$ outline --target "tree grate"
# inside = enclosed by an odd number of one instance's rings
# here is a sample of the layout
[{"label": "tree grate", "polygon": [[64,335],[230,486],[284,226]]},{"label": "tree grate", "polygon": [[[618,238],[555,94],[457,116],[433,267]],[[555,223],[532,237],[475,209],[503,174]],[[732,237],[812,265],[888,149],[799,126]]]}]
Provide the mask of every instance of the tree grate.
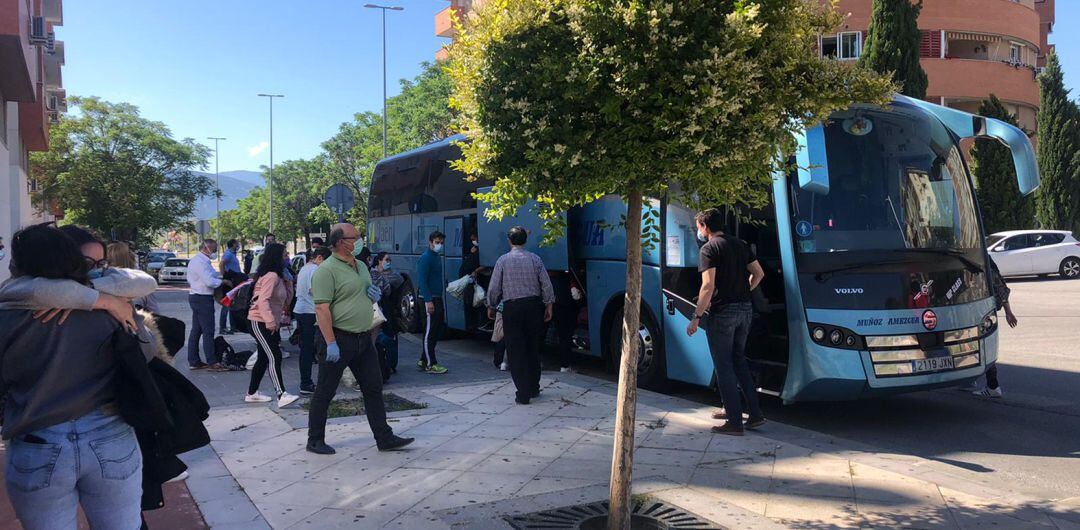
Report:
[{"label": "tree grate", "polygon": [[[606,528],[606,519],[609,512],[609,501],[600,501],[592,503],[559,508],[522,515],[507,516],[503,517],[515,530],[570,530],[600,528]],[[631,511],[632,521],[632,529],[651,530],[686,529],[709,530],[722,530],[719,526],[681,508],[664,502],[648,500],[633,503]]]}]

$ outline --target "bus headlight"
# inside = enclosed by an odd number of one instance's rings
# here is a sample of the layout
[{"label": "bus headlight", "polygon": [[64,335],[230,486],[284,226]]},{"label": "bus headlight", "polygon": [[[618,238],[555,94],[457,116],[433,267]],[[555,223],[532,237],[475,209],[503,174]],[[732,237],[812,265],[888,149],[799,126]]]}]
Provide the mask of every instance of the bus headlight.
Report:
[{"label": "bus headlight", "polygon": [[987,314],[982,321],[980,329],[982,335],[987,335],[993,332],[997,327],[997,319],[996,312],[992,312]]},{"label": "bus headlight", "polygon": [[843,334],[839,329],[834,329],[830,334],[830,342],[834,345],[840,345],[843,339]]},{"label": "bus headlight", "polygon": [[812,338],[817,342],[822,342],[825,338],[826,334],[825,330],[821,327],[815,327],[812,332]]}]

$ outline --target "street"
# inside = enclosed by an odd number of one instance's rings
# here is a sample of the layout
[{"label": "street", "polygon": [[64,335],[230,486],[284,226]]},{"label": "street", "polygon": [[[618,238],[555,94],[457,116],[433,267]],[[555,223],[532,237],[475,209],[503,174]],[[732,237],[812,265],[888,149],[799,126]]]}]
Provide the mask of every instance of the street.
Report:
[{"label": "street", "polygon": [[[934,462],[937,469],[997,488],[1046,499],[1075,499],[1080,491],[1080,361],[1075,354],[1075,345],[1080,343],[1080,281],[1051,280],[1019,279],[1011,281],[1012,304],[1020,325],[1010,330],[1001,319],[1000,380],[1006,396],[1001,400],[988,400],[950,389],[853,402],[780,404],[778,400],[766,398],[764,402],[771,424],[767,429],[770,437],[804,444],[810,431],[821,436],[830,447],[921,457]],[[186,287],[176,285],[159,288],[159,298],[166,313],[187,316]],[[715,404],[718,398],[708,389],[674,384],[668,393],[703,404]],[[583,374],[615,381],[600,360],[581,358],[576,369]],[[463,340],[454,345],[461,350],[488,351],[491,345],[479,340]],[[231,405],[237,396],[229,395],[211,403]],[[296,357],[286,361],[287,371],[295,374]],[[403,371],[409,385],[417,375]],[[411,359],[402,358],[403,367],[411,365]],[[232,342],[251,338],[235,335]],[[492,369],[491,378],[504,376]],[[294,374],[286,382],[295,386]]]}]

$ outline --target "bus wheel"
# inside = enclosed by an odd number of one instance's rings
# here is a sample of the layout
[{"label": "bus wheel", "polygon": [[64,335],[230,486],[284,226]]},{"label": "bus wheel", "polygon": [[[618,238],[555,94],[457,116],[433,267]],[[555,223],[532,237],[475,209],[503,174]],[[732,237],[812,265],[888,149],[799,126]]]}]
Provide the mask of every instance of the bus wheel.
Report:
[{"label": "bus wheel", "polygon": [[[658,326],[646,313],[642,313],[640,323],[638,338],[639,355],[638,360],[638,386],[651,389],[661,389],[666,381],[663,351]],[[623,311],[621,308],[613,317],[608,332],[608,359],[617,374],[619,367],[618,359],[621,359]]]},{"label": "bus wheel", "polygon": [[406,278],[401,288],[402,293],[398,305],[398,316],[397,328],[411,333],[415,333],[419,331],[417,303],[418,299],[410,279]]}]

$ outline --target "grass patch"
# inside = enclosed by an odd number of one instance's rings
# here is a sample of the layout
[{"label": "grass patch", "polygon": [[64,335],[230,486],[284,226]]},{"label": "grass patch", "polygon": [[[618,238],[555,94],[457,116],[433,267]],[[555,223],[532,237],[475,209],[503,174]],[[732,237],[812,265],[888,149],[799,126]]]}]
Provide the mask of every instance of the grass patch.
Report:
[{"label": "grass patch", "polygon": [[[332,401],[328,410],[327,418],[335,418],[365,415],[364,401],[362,397],[356,398]],[[416,403],[391,393],[384,393],[383,396],[387,413],[400,411],[424,409],[428,407],[428,403]],[[303,409],[310,410],[310,401],[303,405]]]}]

